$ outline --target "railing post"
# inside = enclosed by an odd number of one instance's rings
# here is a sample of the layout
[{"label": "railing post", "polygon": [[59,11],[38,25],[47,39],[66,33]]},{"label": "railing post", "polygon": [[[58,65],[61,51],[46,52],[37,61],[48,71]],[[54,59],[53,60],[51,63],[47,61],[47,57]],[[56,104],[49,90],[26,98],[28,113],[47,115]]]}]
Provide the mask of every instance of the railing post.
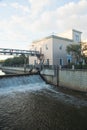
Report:
[{"label": "railing post", "polygon": [[24,71],[26,74],[26,64],[24,64]]},{"label": "railing post", "polygon": [[59,66],[57,66],[56,70],[57,72],[57,76],[56,74],[57,80],[57,86],[59,86]]}]

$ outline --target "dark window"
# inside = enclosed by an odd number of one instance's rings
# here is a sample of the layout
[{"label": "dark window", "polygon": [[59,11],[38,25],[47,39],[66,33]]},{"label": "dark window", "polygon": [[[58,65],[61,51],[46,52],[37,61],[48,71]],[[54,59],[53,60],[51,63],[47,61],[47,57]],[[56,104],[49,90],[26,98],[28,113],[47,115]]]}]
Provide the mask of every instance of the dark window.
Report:
[{"label": "dark window", "polygon": [[60,65],[63,65],[63,59],[60,58]]},{"label": "dark window", "polygon": [[79,41],[79,37],[80,36],[76,35],[76,41]]},{"label": "dark window", "polygon": [[62,45],[61,46],[60,44],[59,49],[62,50]]},{"label": "dark window", "polygon": [[70,63],[70,59],[68,59],[68,63]]},{"label": "dark window", "polygon": [[49,59],[47,59],[47,65],[49,65]]}]

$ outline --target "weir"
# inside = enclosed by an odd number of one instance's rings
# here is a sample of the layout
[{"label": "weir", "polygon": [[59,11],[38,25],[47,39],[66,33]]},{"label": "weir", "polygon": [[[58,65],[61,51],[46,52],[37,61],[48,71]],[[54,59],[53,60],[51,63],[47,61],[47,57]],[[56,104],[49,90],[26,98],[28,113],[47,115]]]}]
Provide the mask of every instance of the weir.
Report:
[{"label": "weir", "polygon": [[38,72],[28,72],[30,73],[25,73],[13,74],[8,74],[0,75],[0,79],[3,78],[18,77],[23,76],[36,75],[38,75]]},{"label": "weir", "polygon": [[[58,88],[55,88],[55,86],[48,84],[42,79],[40,75],[36,74],[37,75],[32,74],[32,75],[10,75],[6,77],[0,78],[0,94],[4,94],[2,93],[2,89],[4,93],[10,92],[7,90],[12,90],[12,92],[21,90],[23,91],[24,90],[25,92],[26,88],[28,90],[31,88],[33,88],[33,90],[38,90],[38,88],[41,89],[45,89],[47,90],[47,94],[50,94],[51,91],[52,93],[51,97],[52,96],[56,97],[57,96],[60,100],[64,99],[63,100],[67,99],[68,96],[69,100],[73,100],[75,98],[69,95],[64,94],[60,91],[59,90]],[[75,102],[76,104],[76,101]]]},{"label": "weir", "polygon": [[[42,88],[38,85],[42,83],[43,85],[45,83],[41,78],[39,75],[29,75],[31,76],[26,75],[22,76],[24,75],[20,76],[22,75],[18,76],[16,76],[16,75],[12,77],[11,78],[11,74],[10,77],[4,77],[0,79],[0,95],[7,94],[9,94],[9,92],[12,93],[19,91],[23,91],[27,90],[25,91],[32,90],[38,90],[39,87],[39,89]],[[35,84],[38,86],[34,87],[34,85]]]},{"label": "weir", "polygon": [[50,130],[61,129],[59,130],[66,129],[74,129],[75,128],[79,130],[86,129],[87,127],[87,100],[75,97],[75,96],[63,93],[57,88],[51,85],[45,83],[40,76],[40,75],[29,75],[23,76],[24,75],[20,76],[6,77],[0,78],[0,129],[3,130],[7,129],[10,130],[39,130]]}]

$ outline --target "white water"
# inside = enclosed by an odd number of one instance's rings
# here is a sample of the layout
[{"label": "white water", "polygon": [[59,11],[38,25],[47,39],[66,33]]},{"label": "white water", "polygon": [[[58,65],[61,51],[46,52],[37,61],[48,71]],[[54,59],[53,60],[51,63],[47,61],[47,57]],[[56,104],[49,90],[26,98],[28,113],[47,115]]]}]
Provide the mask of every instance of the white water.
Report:
[{"label": "white water", "polygon": [[44,94],[46,96],[53,97],[53,98],[62,102],[64,102],[68,104],[72,104],[79,107],[80,106],[87,106],[87,101],[86,101],[82,99],[77,98],[73,96],[67,95],[69,94],[65,94],[62,92],[58,91],[58,89],[55,89],[55,87],[45,83],[41,78],[39,75],[35,75],[31,76],[25,76],[6,78],[1,78],[0,81],[0,96],[15,96],[15,94],[20,93],[28,93],[26,92],[38,94],[39,91],[40,94]]},{"label": "white water", "polygon": [[0,75],[5,75],[4,71],[3,73],[1,69],[0,71]]},{"label": "white water", "polygon": [[82,99],[71,96],[60,91],[54,86],[47,84],[43,81],[39,75],[35,75],[31,76],[26,76],[12,77],[8,77],[0,78],[0,130],[67,130],[75,130],[73,129],[80,130],[86,130],[87,126],[87,101]]},{"label": "white water", "polygon": [[25,76],[17,77],[8,78],[4,78],[0,79],[0,95],[12,93],[19,92],[24,92],[28,91],[30,92],[33,91],[31,92],[35,91],[39,91],[37,90],[41,91],[39,90],[44,89],[46,88],[46,84],[45,83],[41,78],[41,77],[37,75],[38,76],[27,76],[29,77]]}]

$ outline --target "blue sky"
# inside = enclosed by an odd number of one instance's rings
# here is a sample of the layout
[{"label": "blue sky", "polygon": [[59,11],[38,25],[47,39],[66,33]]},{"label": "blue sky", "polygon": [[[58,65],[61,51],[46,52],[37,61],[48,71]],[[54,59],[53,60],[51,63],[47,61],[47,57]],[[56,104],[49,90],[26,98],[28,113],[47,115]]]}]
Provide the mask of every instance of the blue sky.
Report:
[{"label": "blue sky", "polygon": [[87,39],[87,0],[0,0],[0,49],[1,47],[8,48],[12,48],[27,49],[31,46],[31,42],[35,40],[41,39],[41,38],[52,34],[52,32],[57,35],[64,32],[67,32],[67,30],[72,30],[73,28],[83,32],[82,37],[82,39]]}]

